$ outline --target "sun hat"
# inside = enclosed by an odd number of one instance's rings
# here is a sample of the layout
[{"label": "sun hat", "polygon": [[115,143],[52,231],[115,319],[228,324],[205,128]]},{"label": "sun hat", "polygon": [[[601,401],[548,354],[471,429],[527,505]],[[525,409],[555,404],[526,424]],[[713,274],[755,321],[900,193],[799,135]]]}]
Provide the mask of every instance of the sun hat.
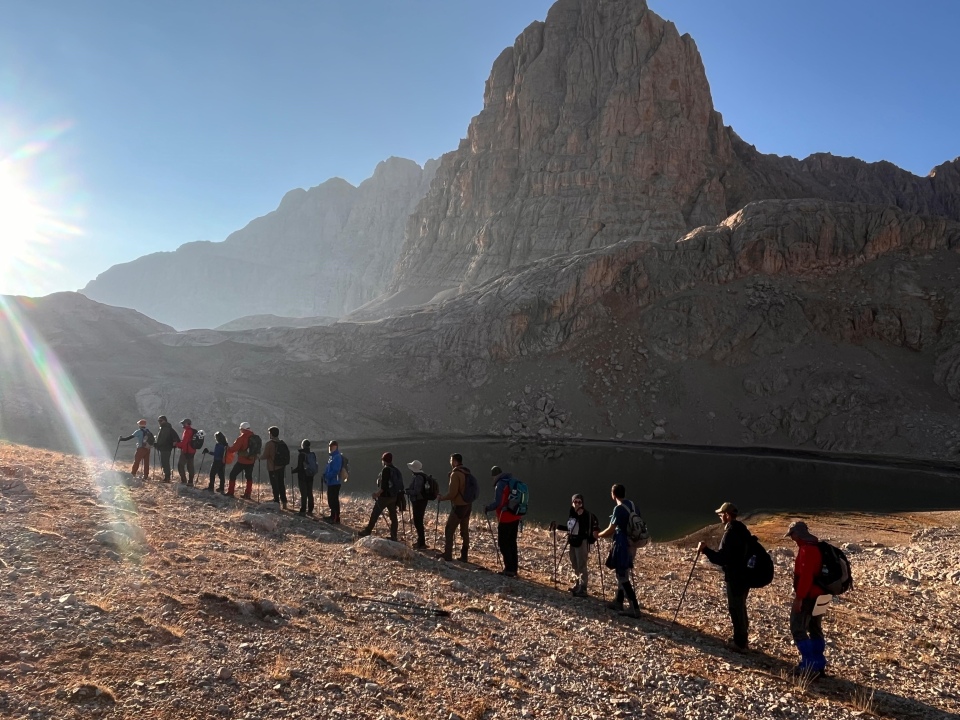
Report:
[{"label": "sun hat", "polygon": [[738,515],[738,509],[733,503],[729,502],[724,502],[716,511],[715,509],[715,514],[730,513],[734,515]]},{"label": "sun hat", "polygon": [[243,430],[250,429],[251,425],[247,422],[242,422],[239,427],[240,430]]},{"label": "sun hat", "polygon": [[801,538],[809,538],[813,537],[808,528],[807,524],[802,521],[794,521],[789,527],[784,537],[792,537],[796,535]]},{"label": "sun hat", "polygon": [[422,463],[418,460],[414,460],[414,461],[407,463],[408,468],[414,472],[418,472],[422,471]]},{"label": "sun hat", "polygon": [[147,421],[144,419],[142,419],[138,421],[138,425],[142,427],[144,427],[147,425]]}]

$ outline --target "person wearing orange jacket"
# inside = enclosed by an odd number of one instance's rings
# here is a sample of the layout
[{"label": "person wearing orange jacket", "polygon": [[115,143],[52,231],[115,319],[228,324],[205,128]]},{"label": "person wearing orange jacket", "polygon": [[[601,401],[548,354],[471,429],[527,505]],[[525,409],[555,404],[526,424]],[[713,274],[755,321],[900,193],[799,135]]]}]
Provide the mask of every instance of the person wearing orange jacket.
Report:
[{"label": "person wearing orange jacket", "polygon": [[494,500],[484,508],[485,513],[495,512],[498,520],[497,542],[503,557],[504,567],[499,574],[509,577],[516,577],[518,573],[518,537],[520,524],[522,517],[512,512],[507,506],[510,495],[510,481],[514,479],[511,474],[503,472],[499,466],[493,466],[490,471],[495,483]]},{"label": "person wearing orange jacket", "polygon": [[246,480],[245,492],[241,496],[245,499],[250,499],[252,491],[253,469],[258,455],[248,453],[249,440],[254,434],[248,422],[242,422],[239,427],[240,434],[234,443],[228,450],[228,454],[235,454],[237,459],[230,472],[227,496],[234,496],[236,479],[242,471]]},{"label": "person wearing orange jacket", "polygon": [[[173,446],[180,450],[180,454],[178,464],[178,471],[180,478],[182,484],[194,485],[195,472],[194,467],[194,456],[196,451],[192,446],[192,440],[195,433],[190,419],[184,419],[180,422],[183,429],[181,440]],[[187,472],[189,476],[188,481]]]},{"label": "person wearing orange jacket", "polygon": [[821,617],[812,615],[818,597],[825,592],[815,583],[822,569],[822,557],[818,544],[818,538],[810,533],[806,523],[796,520],[790,526],[785,536],[794,540],[798,547],[795,563],[793,582],[794,594],[790,617],[790,631],[802,658],[796,669],[797,673],[823,674],[826,666],[825,654],[825,641],[822,630]]}]

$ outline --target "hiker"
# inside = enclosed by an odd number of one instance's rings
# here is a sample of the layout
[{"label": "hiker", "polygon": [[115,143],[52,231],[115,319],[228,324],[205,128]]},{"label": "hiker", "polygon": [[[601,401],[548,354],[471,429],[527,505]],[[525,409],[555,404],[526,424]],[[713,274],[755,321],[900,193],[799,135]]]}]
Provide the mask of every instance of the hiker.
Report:
[{"label": "hiker", "polygon": [[374,527],[385,509],[389,512],[390,522],[390,539],[396,542],[399,524],[397,510],[399,496],[403,493],[403,481],[401,472],[392,463],[393,457],[391,452],[384,452],[381,458],[383,467],[377,481],[379,489],[371,495],[376,501],[369,520],[367,526],[358,533],[359,538],[370,535]]},{"label": "hiker", "polygon": [[235,454],[237,459],[229,475],[228,496],[234,496],[236,479],[242,471],[246,480],[246,486],[242,498],[251,499],[252,487],[253,468],[257,458],[257,453],[250,453],[249,448],[250,439],[254,434],[248,422],[242,422],[239,427],[240,434],[234,443],[226,452]]},{"label": "hiker", "polygon": [[511,511],[507,504],[511,491],[510,481],[514,478],[511,474],[503,472],[499,466],[492,466],[491,475],[495,483],[494,498],[492,502],[484,508],[484,513],[495,512],[498,520],[497,535],[497,542],[503,559],[504,567],[499,574],[509,577],[516,577],[518,573],[518,535],[522,517]]},{"label": "hiker", "polygon": [[195,432],[192,427],[192,420],[184,418],[181,422],[183,433],[180,441],[173,446],[180,450],[178,465],[178,470],[181,484],[187,484],[193,487],[195,474],[194,467],[194,456],[196,451],[193,447],[191,442]]},{"label": "hiker", "polygon": [[328,445],[328,460],[321,480],[326,484],[327,503],[330,510],[330,514],[327,519],[334,524],[340,524],[340,503],[339,496],[341,488],[341,473],[343,466],[343,459],[336,440],[331,440]]},{"label": "hiker", "polygon": [[151,447],[154,442],[154,437],[151,431],[147,427],[147,422],[144,418],[138,421],[138,427],[132,435],[119,437],[120,442],[128,441],[132,439],[136,439],[136,449],[135,456],[131,472],[131,477],[136,477],[141,463],[143,464],[143,479],[146,480],[150,472],[150,461]]},{"label": "hiker", "polygon": [[172,451],[176,444],[180,442],[180,437],[176,432],[168,421],[165,415],[158,416],[159,429],[156,438],[155,446],[160,456],[160,462],[163,474],[162,482],[171,483],[171,469],[170,456]]},{"label": "hiker", "polygon": [[[630,580],[630,572],[634,565],[636,547],[630,541],[628,534],[630,515],[637,512],[635,504],[631,501],[625,499],[625,487],[621,484],[614,484],[611,489],[611,497],[616,503],[608,527],[597,535],[601,538],[613,538],[613,545],[606,562],[607,566],[615,571],[618,587],[615,599],[606,606],[617,611],[622,615],[636,618],[640,617],[638,601]],[[623,610],[624,598],[630,603],[630,610]]]},{"label": "hiker", "polygon": [[267,429],[269,438],[264,447],[262,458],[267,464],[268,475],[271,485],[274,503],[281,504],[283,509],[287,509],[287,497],[285,485],[285,469],[289,462],[289,451],[285,443],[279,439],[279,428],[274,425]]},{"label": "hiker", "polygon": [[588,597],[589,569],[588,571],[589,554],[591,546],[596,543],[599,535],[598,521],[595,515],[585,509],[583,494],[573,494],[571,502],[571,507],[566,525],[568,534],[569,556],[575,579],[575,583],[570,589],[571,594],[577,597]]},{"label": "hiker", "polygon": [[417,541],[414,547],[418,549],[425,549],[427,546],[425,542],[425,529],[424,520],[426,508],[430,500],[437,499],[438,489],[435,479],[423,472],[422,462],[415,460],[406,464],[413,474],[410,487],[406,490],[409,498],[410,498],[414,525],[417,535]]},{"label": "hiker", "polygon": [[316,454],[310,450],[310,440],[304,439],[300,445],[296,467],[291,471],[293,475],[297,475],[300,494],[300,501],[299,516],[308,515],[312,517],[314,513],[314,478],[319,469]]},{"label": "hiker", "polygon": [[725,528],[717,550],[713,550],[703,542],[698,543],[697,552],[705,555],[710,562],[723,568],[728,604],[728,611],[733,625],[733,636],[729,643],[734,650],[745,652],[748,648],[748,635],[749,623],[747,611],[747,597],[750,589],[746,576],[746,558],[751,534],[743,522],[738,520],[738,509],[733,503],[725,502],[715,511]]},{"label": "hiker", "polygon": [[453,453],[450,458],[451,471],[449,477],[448,492],[444,495],[438,497],[438,501],[451,501],[451,512],[447,520],[444,531],[445,542],[442,560],[452,561],[452,552],[454,531],[459,525],[462,542],[460,556],[460,561],[468,562],[469,538],[469,521],[472,510],[472,499],[468,500],[464,497],[467,490],[467,479],[470,472],[462,463],[462,455],[458,453]]},{"label": "hiker", "polygon": [[790,525],[785,536],[794,540],[798,547],[795,563],[793,580],[794,596],[790,617],[790,631],[801,656],[801,660],[796,669],[796,673],[810,673],[815,676],[823,674],[826,666],[825,651],[825,641],[822,630],[822,617],[812,615],[818,597],[825,592],[815,582],[821,572],[822,556],[818,545],[819,539],[810,533],[806,522],[796,521]]},{"label": "hiker", "polygon": [[[225,491],[225,457],[228,445],[225,435],[221,432],[217,431],[214,436],[215,442],[212,463],[209,474],[209,484],[206,491],[214,492],[215,480],[219,476],[219,491],[222,495]],[[211,454],[208,448],[203,448],[203,455]]]}]

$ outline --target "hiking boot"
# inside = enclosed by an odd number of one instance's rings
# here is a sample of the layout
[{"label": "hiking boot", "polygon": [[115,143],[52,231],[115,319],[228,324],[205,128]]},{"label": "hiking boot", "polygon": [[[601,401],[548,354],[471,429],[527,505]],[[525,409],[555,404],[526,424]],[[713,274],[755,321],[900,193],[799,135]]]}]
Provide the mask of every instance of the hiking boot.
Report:
[{"label": "hiking boot", "polygon": [[417,542],[413,547],[416,549],[427,549],[427,546],[425,542]]},{"label": "hiking boot", "polygon": [[282,509],[286,511],[288,506],[286,501],[283,501],[282,504]]},{"label": "hiking boot", "polygon": [[748,652],[748,644],[740,644],[736,642],[733,638],[729,638],[726,643],[727,647],[735,652],[740,653],[744,653]]},{"label": "hiking boot", "polygon": [[588,597],[589,595],[586,589],[582,588],[572,592],[572,595],[576,597]]},{"label": "hiking boot", "polygon": [[459,560],[462,562],[469,562],[467,554],[461,553]]},{"label": "hiking boot", "polygon": [[605,607],[612,610],[620,612],[623,611],[623,606],[622,602],[618,603],[612,601],[607,603],[606,603]]},{"label": "hiking boot", "polygon": [[622,616],[634,618],[640,618],[641,616],[639,610],[631,608],[632,609],[624,609],[619,611],[619,615]]},{"label": "hiking boot", "polygon": [[507,577],[517,577],[517,573],[516,571],[508,570],[502,570],[497,573],[498,574]]},{"label": "hiking boot", "polygon": [[440,557],[441,560],[449,562],[452,562],[453,560],[452,554],[442,554]]},{"label": "hiking boot", "polygon": [[245,493],[239,497],[243,498],[241,499],[245,499],[250,500],[252,495]]},{"label": "hiking boot", "polygon": [[306,511],[302,510],[298,512],[298,515],[302,516],[306,516],[307,515]]},{"label": "hiking boot", "polygon": [[364,528],[357,533],[357,537],[360,538],[366,537],[370,535],[372,531],[368,528]]}]

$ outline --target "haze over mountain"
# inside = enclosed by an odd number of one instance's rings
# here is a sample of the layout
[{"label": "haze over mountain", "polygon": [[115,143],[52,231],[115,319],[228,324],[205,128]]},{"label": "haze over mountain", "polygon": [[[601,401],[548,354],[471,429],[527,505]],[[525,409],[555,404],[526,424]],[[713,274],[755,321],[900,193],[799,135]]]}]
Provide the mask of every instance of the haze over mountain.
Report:
[{"label": "haze over mountain", "polygon": [[411,160],[391,158],[379,164],[371,177],[356,187],[336,177],[308,190],[299,189],[288,191],[275,211],[256,219],[221,242],[192,242],[173,252],[154,253],[125,264],[113,266],[89,283],[81,292],[92,299],[113,305],[135,309],[179,329],[217,326],[247,316],[272,315],[296,317],[325,316],[338,317],[380,294],[388,281],[402,241],[405,221],[431,182],[437,163],[431,160],[422,168]]},{"label": "haze over mountain", "polygon": [[[442,157],[429,191],[410,216],[400,261],[376,273],[384,294],[334,326],[243,331],[143,332],[135,358],[107,338],[110,374],[128,382],[106,402],[88,398],[98,423],[182,411],[207,428],[276,424],[299,437],[390,437],[412,432],[490,434],[508,437],[641,439],[728,445],[760,445],[940,457],[960,454],[960,282],[960,174],[957,160],[921,179],[891,165],[820,155],[801,160],[761,155],[720,122],[694,42],[636,1],[559,0],[542,23],[534,23],[494,62],[483,107],[459,149]],[[227,285],[253,285],[263,272],[242,254],[226,265],[244,270]],[[325,292],[323,261],[303,268],[302,299],[313,287]],[[199,292],[174,263],[162,291]],[[82,389],[94,379],[80,352],[65,358]],[[280,228],[305,192],[283,202],[268,222]],[[354,278],[380,261],[369,249],[354,255]],[[221,247],[254,247],[266,218],[250,225],[249,246],[228,239]],[[323,202],[344,184],[331,181],[314,190]],[[272,306],[263,313],[319,315]],[[433,171],[409,171],[411,188]],[[51,322],[24,306],[23,313],[45,327]],[[269,305],[277,285],[257,296]]]}]

